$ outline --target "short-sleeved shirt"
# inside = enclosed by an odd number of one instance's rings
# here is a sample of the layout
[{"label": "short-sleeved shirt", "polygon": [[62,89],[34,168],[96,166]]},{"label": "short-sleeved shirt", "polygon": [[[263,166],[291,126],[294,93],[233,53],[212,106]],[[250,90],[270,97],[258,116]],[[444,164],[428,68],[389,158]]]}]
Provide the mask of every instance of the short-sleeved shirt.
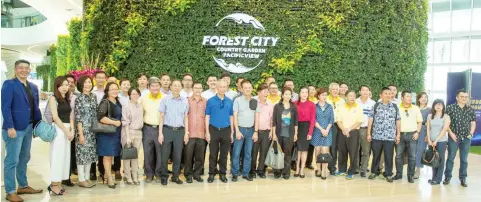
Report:
[{"label": "short-sleeved shirt", "polygon": [[274,105],[278,103],[279,103],[280,99],[281,101],[281,97],[280,95],[272,96],[269,94],[267,98],[267,102],[268,102]]},{"label": "short-sleeved shirt", "polygon": [[[237,116],[238,123],[239,127],[245,127],[249,128],[254,126],[255,116],[256,111],[260,111],[257,106],[257,101],[252,98],[251,97],[248,101],[244,95],[242,95],[242,96],[235,100],[234,99],[233,111],[238,113]],[[250,106],[251,101],[256,103],[256,106]],[[256,107],[252,110],[251,107]]]},{"label": "short-sleeved shirt", "polygon": [[214,90],[213,92],[211,89],[207,89],[207,90],[201,93],[201,95],[204,99],[208,100],[216,95],[216,91]]},{"label": "short-sleeved shirt", "polygon": [[143,116],[144,114],[144,123],[147,124],[157,126],[159,123],[160,116],[158,112],[159,106],[162,98],[162,94],[160,92],[154,97],[149,91],[141,101],[141,104],[144,111]]},{"label": "short-sleeved shirt", "polygon": [[104,88],[100,89],[96,87],[98,86],[95,86],[92,91],[96,96],[97,100],[97,105],[100,104],[100,103],[102,99],[105,94],[104,92]]},{"label": "short-sleeved shirt", "polygon": [[339,96],[335,98],[334,98],[330,95],[329,95],[327,100],[325,101],[330,104],[331,104],[332,108],[333,106],[334,112],[334,117],[336,121],[336,117],[338,113],[339,108],[343,106],[344,106],[345,102],[345,100],[339,97]]},{"label": "short-sleeved shirt", "polygon": [[[371,133],[372,139],[377,140],[391,141],[395,141],[396,135],[396,121],[401,119],[399,112],[396,113],[396,107],[397,107],[394,103],[390,102],[387,104],[380,102],[377,107],[377,109],[373,108],[369,114],[369,118],[373,118],[373,123]],[[373,112],[376,111],[376,114]]]},{"label": "short-sleeved shirt", "polygon": [[230,126],[230,118],[233,114],[233,103],[231,99],[225,96],[224,97],[223,99],[220,99],[218,95],[215,95],[215,96],[209,99],[208,100],[206,106],[206,115],[210,115],[209,124],[212,125],[218,128],[225,128]]},{"label": "short-sleeved shirt", "polygon": [[233,100],[233,98],[237,95],[238,95],[237,91],[230,89],[225,93],[225,97],[226,96],[231,99]]},{"label": "short-sleeved shirt", "polygon": [[[351,126],[356,123],[362,123],[364,119],[362,107],[356,103],[355,102],[353,106],[349,106],[348,104],[344,104],[346,105],[340,107],[338,111],[338,115],[336,119],[336,122],[340,121],[343,125],[346,128]],[[358,127],[354,129],[360,129],[360,127]]]},{"label": "short-sleeved shirt", "polygon": [[205,111],[207,100],[201,97],[199,99],[195,99],[195,98],[196,97],[192,96],[188,98],[189,106],[188,120],[189,122],[189,137],[192,138],[199,138],[204,139],[205,137]]},{"label": "short-sleeved shirt", "polygon": [[462,108],[457,104],[450,104],[452,105],[448,105],[446,109],[446,113],[450,116],[451,120],[450,127],[451,131],[456,134],[457,138],[471,138],[470,129],[471,131],[471,123],[472,121],[476,121],[476,115],[472,108],[471,107],[466,105]]},{"label": "short-sleeved shirt", "polygon": [[193,94],[192,88],[190,92],[186,92],[185,89],[182,89],[180,93],[180,95],[186,98],[188,98],[192,96]]},{"label": "short-sleeved shirt", "polygon": [[164,113],[164,117],[163,124],[168,126],[175,127],[185,127],[184,121],[184,117],[188,114],[189,108],[188,102],[186,98],[181,96],[177,97],[177,98],[172,95],[167,95],[161,100],[159,108],[159,112]]},{"label": "short-sleeved shirt", "polygon": [[356,100],[357,104],[362,106],[361,107],[363,108],[364,120],[362,124],[361,123],[361,127],[366,127],[368,126],[369,114],[370,112],[374,106],[376,102],[371,99],[368,98],[367,102],[365,103],[364,104],[360,98],[359,98],[357,99]]},{"label": "short-sleeved shirt", "polygon": [[423,118],[420,110],[418,106],[414,105],[411,104],[410,107],[407,108],[406,109],[402,103],[398,106],[400,107],[401,127],[401,132],[413,132],[417,131],[417,124],[423,122]]},{"label": "short-sleeved shirt", "polygon": [[266,103],[263,103],[259,101],[258,104],[258,110],[255,112],[259,113],[259,117],[258,122],[259,122],[258,129],[261,130],[270,130],[271,128],[272,123],[273,111],[274,105],[266,101]]}]

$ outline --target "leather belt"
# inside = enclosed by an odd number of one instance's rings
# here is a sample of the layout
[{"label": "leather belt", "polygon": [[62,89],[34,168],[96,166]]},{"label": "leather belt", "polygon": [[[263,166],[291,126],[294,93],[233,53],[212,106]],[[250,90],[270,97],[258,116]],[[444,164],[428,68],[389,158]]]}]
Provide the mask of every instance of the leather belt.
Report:
[{"label": "leather belt", "polygon": [[262,133],[266,132],[270,132],[272,130],[269,129],[267,130],[258,130],[259,133],[263,132]]},{"label": "leather belt", "polygon": [[144,126],[146,126],[154,128],[158,128],[158,125],[152,125],[145,123],[144,122]]},{"label": "leather belt", "polygon": [[360,127],[360,129],[367,129],[369,127],[365,126],[367,127]]},{"label": "leather belt", "polygon": [[414,133],[415,131],[411,132],[401,132],[401,135],[409,135]]},{"label": "leather belt", "polygon": [[166,125],[163,125],[163,127],[170,129],[174,131],[179,131],[183,129],[185,128],[183,126],[179,127],[174,127]]},{"label": "leather belt", "polygon": [[225,130],[229,128],[231,127],[229,126],[223,128],[219,128],[212,125],[209,125],[210,128],[220,131]]}]

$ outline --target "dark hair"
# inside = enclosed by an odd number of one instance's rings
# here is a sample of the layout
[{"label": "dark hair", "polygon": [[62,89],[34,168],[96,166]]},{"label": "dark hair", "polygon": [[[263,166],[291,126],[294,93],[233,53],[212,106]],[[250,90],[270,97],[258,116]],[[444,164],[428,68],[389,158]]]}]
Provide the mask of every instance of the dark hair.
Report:
[{"label": "dark hair", "polygon": [[289,81],[294,83],[295,82],[291,79],[286,79],[283,84],[283,87],[285,87],[286,83],[289,82]]},{"label": "dark hair", "polygon": [[87,79],[89,79],[90,80],[92,84],[92,88],[90,89],[90,93],[93,89],[93,85],[94,85],[93,81],[91,77],[87,75],[83,75],[79,77],[77,84],[77,88],[79,91],[79,92],[83,93],[84,84]]},{"label": "dark hair", "polygon": [[[109,89],[111,85],[116,85],[119,89],[119,85],[117,83],[113,82],[109,82],[109,84],[108,82],[104,90],[104,95],[102,99],[108,99],[108,95]],[[118,104],[119,102],[118,97],[116,97],[116,100]]]},{"label": "dark hair", "polygon": [[94,73],[94,77],[95,77],[99,74],[103,74],[107,77],[108,77],[107,73],[103,71],[98,71]]},{"label": "dark hair", "polygon": [[232,78],[231,74],[227,72],[223,72],[220,77],[220,79],[222,79],[226,77]]},{"label": "dark hair", "polygon": [[53,92],[54,90],[54,96],[58,103],[65,103],[65,102],[69,103],[69,98],[70,94],[68,90],[66,94],[64,99],[61,95],[61,94],[58,89],[63,83],[65,81],[67,81],[67,77],[63,76],[59,76],[55,79],[54,83],[54,87]]},{"label": "dark hair", "polygon": [[307,90],[308,95],[307,100],[308,102],[309,100],[309,91],[308,87],[304,87],[306,86],[302,87],[299,89],[299,100],[297,101],[297,105],[299,105],[301,101],[300,98],[300,93],[303,89]]},{"label": "dark hair", "polygon": [[461,89],[456,92],[456,97],[461,93],[466,93],[468,92],[464,89]]},{"label": "dark hair", "polygon": [[28,64],[30,67],[30,62],[26,60],[22,59],[16,61],[14,66],[15,66],[16,69],[17,65],[22,64],[20,63]]},{"label": "dark hair", "polygon": [[387,87],[387,88],[392,87],[398,88],[397,87],[397,86],[393,84],[389,84]]},{"label": "dark hair", "polygon": [[252,85],[251,81],[247,80],[249,79],[244,79],[241,83],[240,87],[241,85],[241,87],[245,84],[247,83]]},{"label": "dark hair", "polygon": [[257,92],[259,92],[265,89],[269,89],[268,88],[267,84],[263,83],[259,85],[257,89]]},{"label": "dark hair", "polygon": [[136,91],[139,95],[140,97],[141,95],[141,91],[137,88],[130,88],[128,92],[129,100],[132,92],[132,91]]},{"label": "dark hair", "polygon": [[339,82],[339,86],[344,85],[348,86],[349,85],[345,82]]},{"label": "dark hair", "polygon": [[[284,87],[282,90],[282,92],[281,94],[282,97],[287,90],[288,91],[291,92],[291,97],[293,93],[293,92],[294,91],[289,88]],[[281,98],[279,101],[279,103],[282,103],[283,102],[283,98],[281,97]],[[290,102],[292,103],[291,100]]]},{"label": "dark hair", "polygon": [[123,78],[121,79],[120,80],[119,85],[123,85],[121,84],[125,81],[129,81],[130,84],[130,80],[126,79],[128,78]]},{"label": "dark hair", "polygon": [[177,79],[174,79],[171,83],[171,87],[174,82],[179,82],[181,84],[181,88],[183,85],[181,81],[182,80]]},{"label": "dark hair", "polygon": [[217,77],[213,74],[209,74],[207,78],[207,80],[212,77],[215,77],[217,80]]},{"label": "dark hair", "polygon": [[357,93],[353,90],[349,90],[346,92],[346,96],[350,93],[354,93],[356,97],[357,95]]},{"label": "dark hair", "polygon": [[443,106],[441,118],[443,118],[445,113],[445,104],[443,100],[441,99],[438,99],[434,100],[434,101],[432,105],[431,112],[431,119],[434,119],[435,113],[436,115],[435,105],[440,104],[444,105]]},{"label": "dark hair", "polygon": [[271,82],[273,83],[270,83],[268,87],[269,87],[270,89],[271,85],[276,85],[277,86],[279,85],[275,82]]},{"label": "dark hair", "polygon": [[[426,98],[428,98],[428,96],[426,92],[422,92],[418,94],[417,93],[416,100],[416,105],[419,106],[420,106],[420,101],[419,100],[423,97],[421,96],[426,95]],[[426,101],[426,107],[428,103]]]},{"label": "dark hair", "polygon": [[381,93],[385,92],[383,91],[387,91],[391,92],[391,91],[388,87],[384,87],[381,89]]},{"label": "dark hair", "polygon": [[193,83],[192,87],[193,87],[198,84],[200,84],[202,87],[202,83],[196,81],[194,82]]},{"label": "dark hair", "polygon": [[403,99],[406,94],[411,94],[411,91],[409,90],[403,90],[401,94],[401,96]]},{"label": "dark hair", "polygon": [[166,73],[163,73],[160,77],[161,80],[162,78],[162,77],[166,76],[170,77],[168,78],[171,79],[170,75]]},{"label": "dark hair", "polygon": [[148,81],[148,76],[144,73],[139,73],[137,77],[137,80],[144,76],[145,76]]},{"label": "dark hair", "polygon": [[236,78],[238,79],[235,80],[236,84],[239,82],[239,80],[242,80],[240,79],[244,80],[244,78],[240,76]]},{"label": "dark hair", "polygon": [[75,83],[76,80],[74,76],[70,74],[66,74],[68,75],[65,75],[66,79],[68,78],[72,78],[74,81]]},{"label": "dark hair", "polygon": [[193,79],[193,75],[190,73],[185,73],[182,78],[187,77],[185,76],[190,76],[191,78],[192,79]]},{"label": "dark hair", "polygon": [[328,93],[328,89],[324,87],[320,88],[318,88],[316,94],[316,98],[319,98],[320,95],[324,93]]},{"label": "dark hair", "polygon": [[360,92],[364,86],[365,87],[369,89],[370,90],[371,90],[370,87],[369,87],[366,85],[361,85],[359,89]]}]

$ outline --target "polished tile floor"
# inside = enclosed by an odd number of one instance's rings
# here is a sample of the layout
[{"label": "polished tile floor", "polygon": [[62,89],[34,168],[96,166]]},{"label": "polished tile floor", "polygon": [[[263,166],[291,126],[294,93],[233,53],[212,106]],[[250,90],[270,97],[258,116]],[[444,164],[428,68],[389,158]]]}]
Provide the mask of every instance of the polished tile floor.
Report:
[{"label": "polished tile floor", "polygon": [[[22,196],[25,201],[66,201],[70,202],[105,201],[119,202],[136,201],[148,202],[167,201],[207,201],[211,202],[218,201],[227,202],[270,201],[346,201],[350,200],[358,202],[365,201],[395,202],[434,201],[458,202],[469,201],[481,201],[481,156],[470,154],[469,159],[468,182],[470,187],[466,188],[461,187],[457,178],[457,170],[460,162],[456,162],[453,180],[450,185],[431,186],[427,183],[432,171],[428,168],[423,169],[421,178],[413,184],[408,183],[406,179],[392,183],[388,183],[380,179],[372,180],[355,176],[354,180],[347,180],[342,177],[330,177],[326,180],[313,177],[313,171],[306,169],[306,179],[292,178],[290,180],[276,179],[270,174],[267,179],[256,179],[252,182],[248,182],[242,179],[235,183],[230,182],[225,184],[216,179],[211,185],[206,182],[180,185],[172,184],[165,186],[153,183],[147,184],[142,182],[140,186],[128,185],[118,181],[117,189],[109,189],[106,185],[100,184],[91,189],[84,189],[77,186],[67,189],[68,193],[66,196],[51,196],[45,191],[48,185],[49,169],[48,158],[49,145],[35,138],[32,146],[31,159],[28,169],[28,177],[30,185],[35,188],[43,188],[45,193],[36,195]],[[5,192],[2,186],[1,199],[5,202]]]}]

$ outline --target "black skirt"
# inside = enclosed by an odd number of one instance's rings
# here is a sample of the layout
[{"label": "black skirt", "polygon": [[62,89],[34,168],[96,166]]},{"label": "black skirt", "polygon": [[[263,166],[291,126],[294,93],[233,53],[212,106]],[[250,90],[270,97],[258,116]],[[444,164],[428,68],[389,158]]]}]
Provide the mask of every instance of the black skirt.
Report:
[{"label": "black skirt", "polygon": [[298,122],[298,132],[297,143],[298,151],[308,151],[309,145],[310,140],[307,140],[307,136],[309,131],[310,122]]}]

